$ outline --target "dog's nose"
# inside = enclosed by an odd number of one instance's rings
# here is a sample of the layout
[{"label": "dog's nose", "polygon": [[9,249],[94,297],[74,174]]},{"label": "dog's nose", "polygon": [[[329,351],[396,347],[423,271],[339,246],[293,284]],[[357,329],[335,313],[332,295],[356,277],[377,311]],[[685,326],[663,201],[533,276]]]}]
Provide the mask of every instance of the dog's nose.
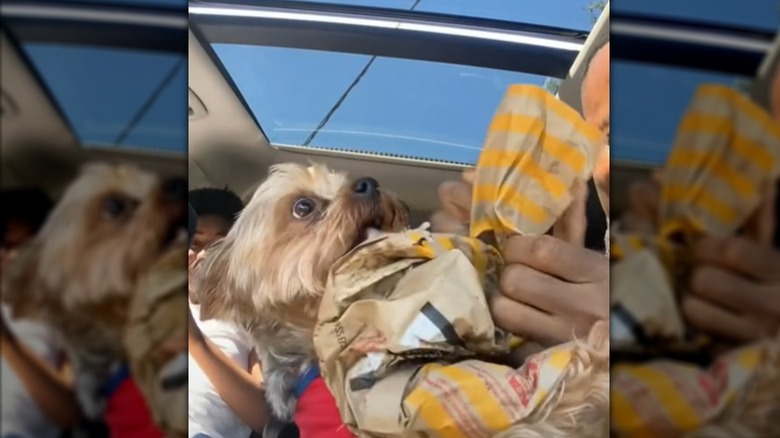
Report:
[{"label": "dog's nose", "polygon": [[177,201],[182,201],[186,199],[188,192],[187,187],[188,189],[187,181],[183,179],[179,178],[172,178],[164,181],[163,186],[163,190],[166,196],[172,200]]},{"label": "dog's nose", "polygon": [[376,179],[369,177],[364,177],[356,180],[353,186],[353,191],[357,196],[364,197],[372,197],[378,194],[379,183]]}]

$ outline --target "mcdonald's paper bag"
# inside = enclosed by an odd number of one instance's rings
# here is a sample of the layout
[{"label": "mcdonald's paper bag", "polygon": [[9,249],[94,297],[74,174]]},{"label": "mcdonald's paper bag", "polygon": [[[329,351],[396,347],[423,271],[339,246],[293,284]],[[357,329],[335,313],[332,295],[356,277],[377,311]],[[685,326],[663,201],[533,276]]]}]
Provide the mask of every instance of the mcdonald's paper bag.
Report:
[{"label": "mcdonald's paper bag", "polygon": [[[679,127],[677,138],[668,159],[662,192],[660,232],[652,240],[627,236],[613,241],[612,281],[619,289],[613,304],[621,307],[630,318],[642,321],[645,332],[659,334],[657,321],[666,321],[666,334],[677,334],[686,329],[677,309],[678,301],[685,295],[690,271],[688,253],[691,244],[703,236],[725,237],[737,234],[762,203],[766,202],[763,188],[776,182],[780,173],[780,128],[764,110],[735,90],[719,85],[706,85],[699,88]],[[780,359],[780,339],[770,338],[717,357],[715,365],[706,369],[697,365],[675,361],[655,361],[639,365],[625,364],[614,369],[611,393],[613,412],[612,435],[620,437],[650,437],[707,436],[714,431],[731,436],[738,432],[744,436],[780,436],[780,426],[776,413],[780,408]],[[670,346],[661,338],[648,339],[651,344]]]},{"label": "mcdonald's paper bag", "polygon": [[187,437],[188,411],[186,338],[188,312],[187,290],[188,286],[187,247],[178,245],[164,253],[140,281],[132,301],[124,342],[132,375],[144,396],[156,423],[169,437]]},{"label": "mcdonald's paper bag", "polygon": [[470,237],[430,234],[425,228],[385,235],[361,244],[333,266],[321,306],[314,338],[321,374],[336,400],[343,422],[360,437],[489,437],[521,425],[544,406],[549,408],[565,386],[566,369],[575,362],[574,343],[545,350],[495,328],[487,303],[498,290],[502,260],[496,247],[513,234],[541,235],[547,232],[571,203],[573,187],[590,176],[604,141],[600,133],[582,120],[576,112],[538,87],[514,86],[509,89],[491,124],[475,173]]}]

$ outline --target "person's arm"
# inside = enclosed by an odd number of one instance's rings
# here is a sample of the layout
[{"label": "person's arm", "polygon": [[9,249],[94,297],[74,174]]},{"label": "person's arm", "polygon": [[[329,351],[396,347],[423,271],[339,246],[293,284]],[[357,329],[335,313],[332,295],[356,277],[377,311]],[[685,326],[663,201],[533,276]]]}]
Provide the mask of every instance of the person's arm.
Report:
[{"label": "person's arm", "polygon": [[11,332],[3,316],[0,330],[1,350],[3,357],[27,390],[33,400],[50,420],[64,429],[72,429],[78,425],[82,417],[77,399],[71,383],[55,369],[45,362],[34,352],[21,343],[19,339]]},{"label": "person's arm", "polygon": [[205,337],[198,327],[190,311],[189,348],[189,353],[198,364],[212,384],[216,391],[236,415],[241,420],[256,432],[262,432],[270,417],[265,400],[265,395],[259,371],[259,364],[250,362],[250,372],[242,368],[227,356],[215,345]]}]

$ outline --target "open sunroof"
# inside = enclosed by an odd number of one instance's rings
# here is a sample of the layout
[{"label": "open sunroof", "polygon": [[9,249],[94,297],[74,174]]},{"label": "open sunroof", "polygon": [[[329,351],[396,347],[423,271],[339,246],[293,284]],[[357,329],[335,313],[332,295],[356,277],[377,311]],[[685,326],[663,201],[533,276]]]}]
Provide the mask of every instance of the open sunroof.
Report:
[{"label": "open sunroof", "polygon": [[[183,154],[187,152],[187,100],[186,21],[182,0],[154,1],[150,0],[102,1],[81,2],[61,1],[47,4],[5,3],[2,9],[4,23],[9,34],[81,144],[89,148],[105,148]],[[164,8],[151,10],[146,6],[156,6]],[[178,12],[170,7],[181,7]]]},{"label": "open sunroof", "polygon": [[22,43],[24,51],[57,102],[81,143],[87,147],[130,148],[185,153],[187,148],[186,130],[187,114],[183,104],[187,99],[187,72],[185,56],[176,54],[112,48],[40,43]]},{"label": "open sunroof", "polygon": [[527,74],[441,63],[299,49],[223,44],[214,44],[213,48],[271,142],[278,145],[317,147],[470,164],[477,161],[488,124],[504,92],[511,83],[544,84],[546,78]]},{"label": "open sunroof", "polygon": [[[698,87],[706,83],[721,84],[736,87],[749,93],[749,87],[744,86],[750,78],[707,71],[624,61],[613,59],[611,63],[611,146],[610,152],[612,160],[655,166],[664,164],[674,141],[678,125]],[[653,84],[652,88],[646,84]],[[659,89],[665,92],[659,93]]]},{"label": "open sunroof", "polygon": [[[370,11],[356,7],[356,15],[315,16],[313,9],[294,17],[284,16],[280,4],[301,2],[273,2],[276,9],[253,9],[249,2],[243,4],[248,9],[221,9],[213,4],[190,10],[191,18],[265,134],[272,145],[315,148],[470,165],[476,163],[490,119],[509,85],[523,83],[549,87],[554,92],[550,77],[564,78],[588,33],[576,29],[592,28],[592,18],[587,8],[590,0],[559,0],[556,11],[542,2],[532,8],[521,2],[443,2],[435,0],[410,1],[374,1],[328,2],[361,6],[387,7],[380,17],[396,24],[384,26],[351,18]],[[491,18],[491,13],[504,19],[500,34],[483,36],[493,30],[482,21],[460,21],[455,15]],[[521,26],[529,24],[558,25],[572,25],[571,32],[561,29],[534,34]],[[506,19],[535,16],[543,23],[519,23],[516,31]],[[414,22],[424,31],[411,31],[397,23]],[[450,14],[450,20],[425,14],[433,12]],[[512,9],[514,16],[497,12],[503,9]],[[311,25],[309,21],[322,19],[324,24]],[[439,20],[434,26],[424,20]],[[404,9],[408,14],[392,15]],[[303,30],[291,32],[296,25]],[[263,29],[253,33],[248,29]]]}]

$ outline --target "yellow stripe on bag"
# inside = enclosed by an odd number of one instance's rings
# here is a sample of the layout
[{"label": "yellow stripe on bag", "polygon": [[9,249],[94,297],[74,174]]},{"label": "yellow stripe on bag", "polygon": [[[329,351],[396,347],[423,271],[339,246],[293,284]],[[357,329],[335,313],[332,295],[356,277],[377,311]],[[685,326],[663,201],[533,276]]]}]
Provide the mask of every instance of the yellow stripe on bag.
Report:
[{"label": "yellow stripe on bag", "polygon": [[697,94],[723,99],[731,102],[740,110],[761,125],[762,128],[776,136],[780,139],[780,127],[771,118],[768,113],[743,96],[740,92],[732,88],[721,85],[703,85],[697,90]]},{"label": "yellow stripe on bag", "polygon": [[729,147],[734,153],[764,172],[768,172],[775,167],[775,158],[764,146],[759,143],[745,137],[736,131],[732,120],[727,118],[711,115],[699,113],[690,113],[685,116],[681,122],[678,129],[678,133],[687,132],[694,135],[698,133],[706,133],[714,135],[718,135],[729,138]]},{"label": "yellow stripe on bag", "polygon": [[[514,154],[515,161],[508,161],[501,163],[497,163],[493,166],[483,165],[481,160],[479,164],[482,168],[493,168],[501,170],[514,167],[516,171],[531,178],[535,181],[546,191],[550,193],[557,198],[561,196],[568,191],[567,185],[554,174],[542,167],[539,162],[535,160],[533,156],[520,154],[516,152]],[[502,187],[507,187],[510,185],[506,185]]]},{"label": "yellow stripe on bag", "polygon": [[727,183],[733,190],[743,197],[747,197],[757,192],[758,188],[756,184],[745,174],[730,167],[726,157],[715,155],[708,151],[697,151],[677,149],[669,155],[667,165],[671,167],[696,169],[698,171],[706,171],[709,175],[713,175]]},{"label": "yellow stripe on bag", "polygon": [[509,427],[512,423],[504,408],[487,388],[480,377],[460,367],[452,366],[446,366],[437,370],[437,372],[450,379],[453,383],[457,385],[459,391],[468,399],[470,406],[478,416],[480,420],[488,429],[492,433],[502,431]]},{"label": "yellow stripe on bag", "polygon": [[662,190],[662,198],[665,202],[684,203],[688,203],[703,210],[711,216],[717,219],[723,224],[732,224],[739,218],[738,214],[731,206],[724,203],[722,198],[716,196],[702,187],[695,191],[688,185],[666,184]]},{"label": "yellow stripe on bag", "polygon": [[[557,161],[559,161],[577,173],[582,172],[587,164],[587,156],[578,149],[563,141],[551,135],[544,135],[543,148],[544,152]],[[497,114],[490,125],[489,134],[495,132],[509,132],[515,134],[540,136],[542,128],[538,117],[523,116],[515,114]],[[484,149],[480,155],[478,162],[478,168],[504,167],[518,159],[518,151],[514,150],[492,149]]]},{"label": "yellow stripe on bag", "polygon": [[445,251],[449,251],[454,249],[455,248],[454,239],[448,236],[444,237],[439,237],[437,236],[435,240],[442,246]]},{"label": "yellow stripe on bag", "polygon": [[467,242],[472,252],[472,263],[480,276],[480,282],[484,282],[484,275],[486,274],[487,266],[487,261],[486,257],[482,255],[481,248],[481,243],[476,239],[468,239]]},{"label": "yellow stripe on bag", "polygon": [[603,134],[595,127],[584,121],[578,113],[572,108],[558,99],[548,92],[540,87],[522,84],[511,85],[506,96],[531,98],[542,102],[546,104],[547,108],[560,117],[589,140],[592,142],[599,142],[604,140]]},{"label": "yellow stripe on bag", "polygon": [[612,430],[618,432],[620,436],[627,436],[633,438],[656,438],[655,434],[650,430],[649,426],[626,397],[616,389],[610,392],[610,404],[611,410],[610,419]]},{"label": "yellow stripe on bag", "polygon": [[[404,400],[412,410],[418,412],[430,429],[437,432],[437,436],[443,438],[469,438],[460,429],[455,419],[452,418],[442,403],[435,395],[424,389],[423,386],[417,385],[415,388]],[[421,368],[420,373],[426,374],[442,367],[440,364],[428,364]]]},{"label": "yellow stripe on bag", "polygon": [[625,372],[641,382],[654,396],[660,406],[663,406],[668,418],[671,420],[677,430],[684,431],[689,431],[701,425],[701,420],[699,416],[689,403],[683,393],[679,390],[671,379],[665,374],[649,367],[643,366],[625,368]]},{"label": "yellow stripe on bag", "polygon": [[528,197],[519,192],[514,190],[499,194],[499,186],[487,184],[474,186],[473,203],[483,203],[492,204],[498,202],[507,205],[523,216],[538,224],[543,223],[548,219],[548,214],[543,207],[538,204],[535,200]]}]

